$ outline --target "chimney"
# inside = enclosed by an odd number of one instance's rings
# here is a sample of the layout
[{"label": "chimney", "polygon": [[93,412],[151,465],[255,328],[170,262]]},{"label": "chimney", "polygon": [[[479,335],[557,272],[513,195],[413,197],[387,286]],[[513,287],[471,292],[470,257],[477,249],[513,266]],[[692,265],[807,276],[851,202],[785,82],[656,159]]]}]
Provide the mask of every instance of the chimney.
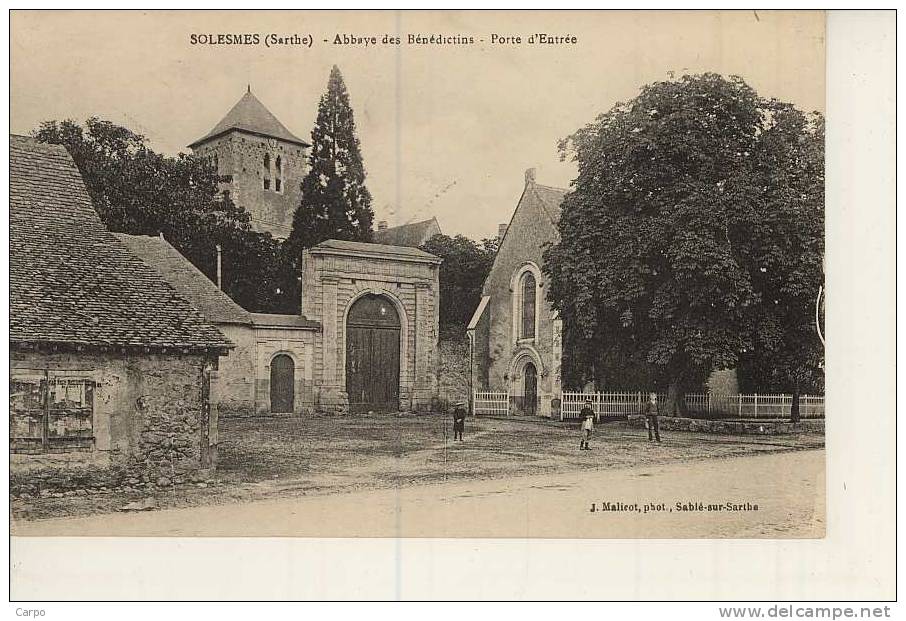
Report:
[{"label": "chimney", "polygon": [[504,223],[498,225],[498,236],[501,240],[502,239],[506,233],[508,228],[508,224]]},{"label": "chimney", "polygon": [[217,283],[218,289],[223,289],[222,284],[222,248],[220,244],[216,244],[216,259],[217,279]]},{"label": "chimney", "polygon": [[535,183],[536,173],[536,168],[530,168],[525,171],[525,182],[526,186],[530,185]]},{"label": "chimney", "polygon": [[383,231],[387,229],[388,228],[388,224],[386,220],[382,220],[378,222],[378,229],[379,231]]}]

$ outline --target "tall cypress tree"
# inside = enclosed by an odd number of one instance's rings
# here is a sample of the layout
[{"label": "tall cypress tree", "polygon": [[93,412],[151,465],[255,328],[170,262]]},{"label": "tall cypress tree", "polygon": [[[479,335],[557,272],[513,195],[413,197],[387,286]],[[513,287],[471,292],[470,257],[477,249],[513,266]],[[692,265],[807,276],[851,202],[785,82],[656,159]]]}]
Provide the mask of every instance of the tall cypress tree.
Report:
[{"label": "tall cypress tree", "polygon": [[327,239],[370,241],[373,220],[372,198],[365,184],[365,172],[348,93],[339,69],[333,65],[326,92],[320,99],[317,118],[311,136],[310,169],[302,182],[302,200],[294,216],[292,232],[288,240],[294,259],[302,248],[309,248]]}]

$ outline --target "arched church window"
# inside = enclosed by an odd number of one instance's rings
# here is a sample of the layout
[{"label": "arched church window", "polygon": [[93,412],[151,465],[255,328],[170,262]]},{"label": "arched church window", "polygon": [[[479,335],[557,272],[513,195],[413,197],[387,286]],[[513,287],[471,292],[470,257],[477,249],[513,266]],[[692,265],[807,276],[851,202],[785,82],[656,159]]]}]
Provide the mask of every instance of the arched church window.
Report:
[{"label": "arched church window", "polygon": [[536,300],[536,280],[532,272],[527,272],[522,276],[521,290],[522,294],[521,323],[520,338],[534,338],[535,334]]}]

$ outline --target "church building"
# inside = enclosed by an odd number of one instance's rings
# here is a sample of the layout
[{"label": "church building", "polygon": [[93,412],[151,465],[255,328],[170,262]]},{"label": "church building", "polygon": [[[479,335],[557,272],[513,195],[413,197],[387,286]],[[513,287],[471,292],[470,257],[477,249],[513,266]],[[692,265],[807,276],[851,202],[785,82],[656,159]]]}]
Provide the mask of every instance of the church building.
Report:
[{"label": "church building", "polygon": [[293,216],[301,198],[301,182],[307,170],[307,149],[310,145],[289,131],[255,96],[249,89],[222,119],[206,134],[189,145],[195,154],[211,158],[221,179],[221,192],[250,213],[252,227],[257,231],[271,233],[276,239],[286,239],[291,232]]},{"label": "church building", "polygon": [[561,383],[562,323],[546,298],[547,289],[542,269],[542,255],[545,244],[558,238],[557,225],[560,214],[560,206],[567,190],[537,184],[534,169],[530,169],[525,172],[525,186],[509,224],[501,227],[500,244],[494,263],[484,283],[481,300],[468,327],[468,333],[472,349],[471,376],[473,389],[508,392],[510,396],[509,408],[512,414],[551,416],[553,400],[560,397]]},{"label": "church building", "polygon": [[[536,182],[534,168],[525,172],[525,186],[509,224],[500,226],[500,246],[493,265],[483,285],[482,297],[467,328],[471,349],[470,374],[472,390],[509,393],[508,413],[518,415],[558,416],[562,387],[562,321],[547,299],[547,283],[543,270],[543,252],[546,244],[559,242],[558,226],[562,202],[568,190],[543,185]],[[734,394],[738,392],[736,370],[713,371],[707,382],[709,393]],[[607,387],[590,386],[587,390],[607,391]]]}]

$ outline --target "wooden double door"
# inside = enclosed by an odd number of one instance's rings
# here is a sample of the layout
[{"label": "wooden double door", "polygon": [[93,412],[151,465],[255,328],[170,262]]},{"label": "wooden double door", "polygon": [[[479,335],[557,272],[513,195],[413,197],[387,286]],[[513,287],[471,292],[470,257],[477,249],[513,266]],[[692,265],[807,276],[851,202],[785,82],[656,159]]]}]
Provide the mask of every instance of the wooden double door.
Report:
[{"label": "wooden double door", "polygon": [[382,296],[369,294],[356,301],[347,316],[346,333],[346,388],[352,412],[390,412],[399,410],[400,356],[400,338],[401,334],[400,319],[393,304]]}]

